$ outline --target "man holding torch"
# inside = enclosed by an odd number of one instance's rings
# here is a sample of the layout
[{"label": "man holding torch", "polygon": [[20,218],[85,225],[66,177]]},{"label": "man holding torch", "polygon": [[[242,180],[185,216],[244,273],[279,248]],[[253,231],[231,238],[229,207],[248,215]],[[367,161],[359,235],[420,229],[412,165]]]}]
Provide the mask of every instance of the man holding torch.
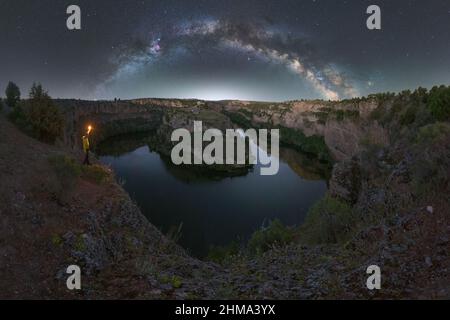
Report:
[{"label": "man holding torch", "polygon": [[85,153],[85,158],[83,164],[84,165],[90,165],[89,156],[90,143],[89,142],[89,136],[93,126],[89,125],[87,131],[86,135],[83,135],[82,140],[83,146],[83,150]]}]

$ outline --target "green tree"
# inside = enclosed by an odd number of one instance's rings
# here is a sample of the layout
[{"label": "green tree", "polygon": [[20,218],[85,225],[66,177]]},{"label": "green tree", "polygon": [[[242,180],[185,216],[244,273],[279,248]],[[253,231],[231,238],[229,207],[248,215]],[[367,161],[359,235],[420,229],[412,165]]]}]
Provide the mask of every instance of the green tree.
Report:
[{"label": "green tree", "polygon": [[14,83],[13,82],[9,82],[5,91],[6,95],[6,102],[10,107],[14,108],[20,100],[20,95],[21,95],[19,87]]},{"label": "green tree", "polygon": [[446,121],[450,120],[450,87],[442,86],[438,87],[433,87],[430,92],[429,99],[428,97],[427,105],[433,116],[436,120],[441,121]]},{"label": "green tree", "polygon": [[47,92],[43,88],[41,84],[33,84],[33,85],[30,91],[28,105],[26,109],[26,115],[27,119],[38,139],[48,142],[54,142],[57,138],[61,136],[64,125],[64,119],[60,110],[55,104]]}]

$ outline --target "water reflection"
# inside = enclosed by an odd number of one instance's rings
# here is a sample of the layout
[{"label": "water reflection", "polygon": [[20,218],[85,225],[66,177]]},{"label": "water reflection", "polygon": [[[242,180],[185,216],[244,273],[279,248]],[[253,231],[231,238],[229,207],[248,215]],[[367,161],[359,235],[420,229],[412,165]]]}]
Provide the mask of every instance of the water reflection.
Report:
[{"label": "water reflection", "polygon": [[326,192],[327,167],[292,149],[280,148],[280,168],[278,174],[273,176],[260,176],[259,163],[244,176],[230,178],[211,174],[206,170],[192,170],[192,167],[181,167],[173,165],[169,159],[153,151],[151,133],[124,136],[106,141],[96,150],[102,162],[110,165],[121,180],[125,181],[124,187],[137,202],[148,219],[166,234],[172,228],[183,223],[182,234],[179,243],[196,256],[202,257],[206,255],[211,245],[225,245],[238,238],[245,239],[266,221],[277,218],[287,225],[298,225],[302,223],[308,208]]}]

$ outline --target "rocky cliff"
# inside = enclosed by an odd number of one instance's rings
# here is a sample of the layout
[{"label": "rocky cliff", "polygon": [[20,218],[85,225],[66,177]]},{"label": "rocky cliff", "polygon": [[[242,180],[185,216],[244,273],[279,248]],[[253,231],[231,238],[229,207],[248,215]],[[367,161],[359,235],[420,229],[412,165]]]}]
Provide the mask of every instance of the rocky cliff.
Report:
[{"label": "rocky cliff", "polygon": [[65,143],[74,147],[80,147],[80,137],[88,124],[94,125],[95,129],[94,139],[98,142],[110,136],[134,131],[155,130],[172,130],[183,127],[192,130],[192,121],[197,120],[202,120],[206,128],[210,127],[224,130],[243,125],[231,117],[226,115],[237,115],[255,127],[280,127],[301,132],[307,137],[315,136],[322,137],[332,156],[337,161],[349,159],[360,152],[360,145],[366,139],[384,146],[390,143],[386,130],[377,123],[368,119],[369,115],[378,106],[375,100],[355,102],[337,102],[309,101],[278,103],[262,103],[235,101],[212,102],[193,100],[143,99],[124,101],[102,101],[58,100],[58,104],[62,107],[65,112],[67,121],[64,139]]}]

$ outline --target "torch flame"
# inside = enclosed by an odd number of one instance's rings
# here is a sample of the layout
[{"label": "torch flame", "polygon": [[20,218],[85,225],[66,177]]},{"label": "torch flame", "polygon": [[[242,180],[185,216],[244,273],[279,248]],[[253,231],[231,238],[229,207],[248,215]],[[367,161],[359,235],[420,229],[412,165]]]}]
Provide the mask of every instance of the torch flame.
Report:
[{"label": "torch flame", "polygon": [[89,124],[87,133],[89,134],[91,132],[92,128],[91,124],[90,126]]}]

